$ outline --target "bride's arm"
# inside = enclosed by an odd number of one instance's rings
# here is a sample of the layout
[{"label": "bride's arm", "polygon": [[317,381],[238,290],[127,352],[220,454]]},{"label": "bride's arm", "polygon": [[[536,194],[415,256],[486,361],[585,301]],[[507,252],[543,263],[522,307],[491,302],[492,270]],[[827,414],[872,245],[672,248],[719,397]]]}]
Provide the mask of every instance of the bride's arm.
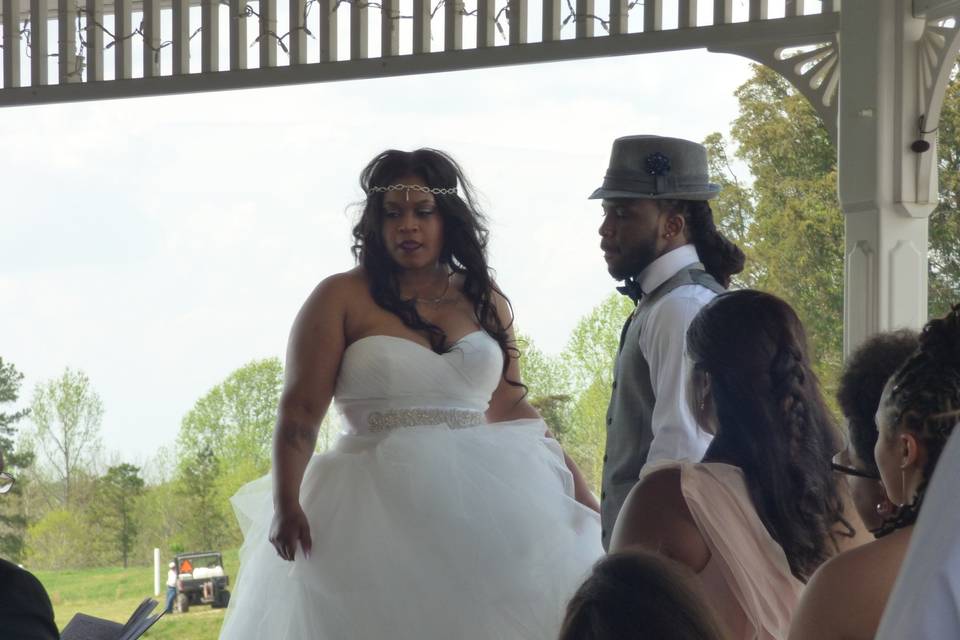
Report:
[{"label": "bride's arm", "polygon": [[[499,422],[520,419],[541,418],[540,413],[526,400],[526,389],[520,385],[521,380],[518,356],[519,352],[515,351],[510,354],[510,361],[505,374],[493,394],[486,415],[488,422]],[[582,473],[574,462],[564,450],[564,460],[574,479],[574,498],[586,507],[598,512],[600,508],[596,498],[591,491]],[[517,347],[512,326],[513,316],[508,304],[503,297],[495,293],[498,311],[502,323],[507,329],[509,344],[513,347]],[[547,429],[545,436],[554,438],[553,434]]]},{"label": "bride's arm", "polygon": [[345,279],[342,275],[325,279],[308,297],[293,324],[287,347],[284,383],[273,440],[273,460],[275,517],[269,538],[283,559],[294,560],[297,542],[307,555],[311,547],[311,538],[307,521],[299,502],[300,487],[306,467],[315,449],[319,426],[332,398],[337,374],[344,349]]}]

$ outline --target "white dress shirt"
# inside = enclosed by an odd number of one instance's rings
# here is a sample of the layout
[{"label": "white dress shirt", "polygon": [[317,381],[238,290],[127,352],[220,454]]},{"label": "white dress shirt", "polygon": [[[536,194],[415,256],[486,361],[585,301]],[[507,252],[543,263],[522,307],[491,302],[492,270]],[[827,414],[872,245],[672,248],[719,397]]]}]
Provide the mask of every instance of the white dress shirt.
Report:
[{"label": "white dress shirt", "polygon": [[[687,378],[690,366],[685,355],[686,332],[692,320],[703,306],[715,297],[714,291],[700,285],[683,285],[666,294],[652,306],[640,331],[639,346],[649,366],[651,386],[656,398],[650,425],[654,436],[647,457],[646,464],[661,460],[679,460],[700,461],[713,438],[697,426],[688,408],[686,397]],[[636,279],[645,293],[651,292],[683,269],[700,261],[695,246],[688,244],[664,254],[651,263]]]},{"label": "white dress shirt", "polygon": [[956,427],[939,460],[924,499],[918,520],[913,531],[907,553],[881,620],[876,640],[942,640],[960,637],[960,493],[957,489],[960,485],[960,428]]}]

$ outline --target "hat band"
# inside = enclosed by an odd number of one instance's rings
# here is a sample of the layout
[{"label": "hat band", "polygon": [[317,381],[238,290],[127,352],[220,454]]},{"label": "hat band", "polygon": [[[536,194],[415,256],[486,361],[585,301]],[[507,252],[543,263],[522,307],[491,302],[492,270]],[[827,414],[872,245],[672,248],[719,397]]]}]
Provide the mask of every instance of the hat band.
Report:
[{"label": "hat band", "polygon": [[681,193],[687,191],[695,191],[712,190],[708,177],[704,175],[682,176],[664,176],[645,174],[632,171],[626,171],[608,170],[603,181],[603,189],[613,191],[625,191],[653,195],[665,193]]}]

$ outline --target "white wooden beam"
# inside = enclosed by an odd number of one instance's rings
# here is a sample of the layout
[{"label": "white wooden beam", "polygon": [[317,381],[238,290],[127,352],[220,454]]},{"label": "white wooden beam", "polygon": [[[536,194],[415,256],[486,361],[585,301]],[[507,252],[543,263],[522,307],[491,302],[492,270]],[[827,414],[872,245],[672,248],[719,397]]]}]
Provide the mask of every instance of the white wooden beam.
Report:
[{"label": "white wooden beam", "polygon": [[246,0],[228,0],[230,15],[229,23],[230,55],[229,64],[231,70],[239,70],[248,68],[248,33],[246,11]]},{"label": "white wooden beam", "polygon": [[30,0],[30,48],[31,58],[30,62],[31,72],[31,85],[36,86],[45,85],[49,83],[48,70],[49,50],[48,21],[49,9],[48,0]]},{"label": "white wooden beam", "polygon": [[104,74],[104,33],[102,27],[104,20],[104,0],[86,0],[85,5],[85,38],[86,42],[85,53],[86,82],[98,82],[103,80]]},{"label": "white wooden beam", "polygon": [[369,30],[368,5],[366,0],[358,0],[350,3],[350,57],[352,60],[369,58],[368,46]]},{"label": "white wooden beam", "polygon": [[131,37],[132,31],[131,0],[114,0],[114,31],[115,39],[112,48],[114,52],[115,68],[115,80],[132,78],[132,44]]},{"label": "white wooden beam", "polygon": [[190,0],[173,0],[172,9],[172,67],[174,75],[190,74],[190,23],[189,19],[190,7]]},{"label": "white wooden beam", "polygon": [[2,0],[3,32],[3,71],[5,88],[20,87],[21,42],[19,14],[19,0]]},{"label": "white wooden beam", "polygon": [[381,57],[387,57],[399,55],[399,0],[383,0],[381,11]]},{"label": "white wooden beam", "polygon": [[[219,45],[220,39],[219,6],[219,0],[202,0],[201,7],[201,72],[206,73],[219,71]],[[265,4],[273,0],[261,0],[261,10]]]},{"label": "white wooden beam", "polygon": [[160,58],[161,31],[160,14],[160,0],[143,0],[142,38],[144,43],[143,50],[143,73],[145,77],[159,76],[161,71]]},{"label": "white wooden beam", "polygon": [[319,32],[318,36],[320,49],[320,62],[332,62],[338,60],[337,0],[318,0],[319,22]]}]

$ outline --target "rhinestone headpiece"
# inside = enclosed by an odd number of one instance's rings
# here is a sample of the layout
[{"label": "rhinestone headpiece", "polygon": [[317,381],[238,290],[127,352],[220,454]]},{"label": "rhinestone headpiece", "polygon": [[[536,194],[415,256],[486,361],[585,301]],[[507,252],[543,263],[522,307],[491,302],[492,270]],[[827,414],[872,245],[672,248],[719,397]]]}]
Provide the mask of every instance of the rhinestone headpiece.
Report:
[{"label": "rhinestone headpiece", "polygon": [[399,184],[394,184],[387,186],[374,186],[369,188],[368,193],[384,193],[390,191],[415,191],[437,195],[457,195],[457,189],[455,186],[446,188],[434,187],[428,187],[419,185]]}]

